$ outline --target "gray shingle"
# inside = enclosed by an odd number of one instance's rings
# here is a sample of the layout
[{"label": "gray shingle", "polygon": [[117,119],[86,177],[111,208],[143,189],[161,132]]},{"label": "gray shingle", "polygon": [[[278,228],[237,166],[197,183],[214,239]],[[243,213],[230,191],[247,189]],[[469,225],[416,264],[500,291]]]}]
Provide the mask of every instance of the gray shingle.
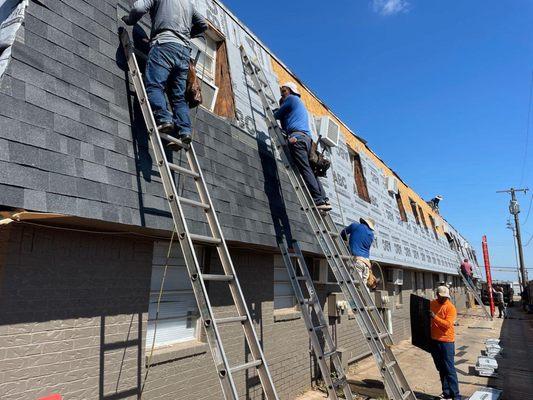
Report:
[{"label": "gray shingle", "polygon": [[41,171],[38,169],[27,166],[17,164],[12,162],[8,163],[4,162],[0,162],[0,183],[38,190],[45,191],[48,189],[48,172]]},{"label": "gray shingle", "polygon": [[72,102],[49,93],[33,85],[26,83],[26,101],[40,107],[51,111],[57,114],[62,115],[73,120],[80,121],[80,116],[81,108]]},{"label": "gray shingle", "polygon": [[85,179],[78,179],[76,182],[77,193],[77,197],[88,199],[101,201],[104,198],[103,193],[105,186],[101,183],[92,181]]},{"label": "gray shingle", "polygon": [[103,212],[102,211],[101,203],[90,200],[77,198],[76,201],[77,210],[77,214],[83,217],[97,219],[102,219]]},{"label": "gray shingle", "polygon": [[39,166],[39,148],[30,146],[20,143],[11,141],[8,146],[10,155],[10,161],[14,163],[30,166],[35,168]]},{"label": "gray shingle", "polygon": [[49,173],[49,178],[48,191],[52,193],[61,194],[76,197],[80,196],[79,195],[77,187],[77,183],[80,179],[72,176],[68,176],[56,173]]},{"label": "gray shingle", "polygon": [[69,137],[82,141],[87,141],[87,126],[79,122],[60,115],[55,114],[53,117],[53,127],[55,131]]},{"label": "gray shingle", "polygon": [[45,191],[37,191],[29,189],[24,189],[24,209],[31,211],[44,212],[48,209],[47,204],[47,199]]},{"label": "gray shingle", "polygon": [[4,206],[23,208],[24,206],[24,189],[21,187],[12,186],[8,185],[2,185],[2,189],[0,191],[0,204]]},{"label": "gray shingle", "polygon": [[108,183],[108,178],[107,169],[105,166],[88,162],[83,160],[83,177],[87,179],[103,183]]},{"label": "gray shingle", "polygon": [[56,213],[60,213],[70,215],[76,215],[77,211],[77,199],[74,197],[70,197],[62,195],[51,193],[46,193],[46,201],[48,208],[48,212]]},{"label": "gray shingle", "polygon": [[11,97],[4,94],[0,93],[0,104],[3,104],[0,108],[0,115],[8,117],[40,127],[51,128],[53,125],[53,113],[36,106]]},{"label": "gray shingle", "polygon": [[3,161],[10,161],[9,152],[9,148],[8,150],[9,143],[7,140],[1,139],[0,140],[0,160]]}]

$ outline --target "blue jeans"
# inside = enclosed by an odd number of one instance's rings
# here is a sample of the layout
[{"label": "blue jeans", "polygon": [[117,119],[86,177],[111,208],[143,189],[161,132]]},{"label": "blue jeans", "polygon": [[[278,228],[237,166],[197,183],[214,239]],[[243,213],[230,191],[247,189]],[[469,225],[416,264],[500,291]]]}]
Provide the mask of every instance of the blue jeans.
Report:
[{"label": "blue jeans", "polygon": [[436,367],[439,373],[442,386],[442,392],[445,397],[456,399],[461,399],[459,390],[458,381],[454,360],[455,352],[455,342],[444,342],[432,340],[431,347],[431,353]]},{"label": "blue jeans", "polygon": [[[185,99],[186,80],[187,80],[190,56],[190,49],[178,43],[169,42],[160,44],[156,42],[153,43],[149,52],[147,65],[145,75],[145,84],[148,97],[156,121],[158,125],[165,123],[174,123],[178,133],[187,135],[191,133],[191,124],[188,105]],[[165,97],[165,91],[167,94],[174,114],[169,111],[167,101]]]},{"label": "blue jeans", "polygon": [[289,148],[293,159],[310,192],[316,205],[324,204],[328,199],[322,186],[319,180],[315,175],[310,165],[309,156],[311,149],[311,144],[312,140],[310,136],[306,134],[298,132],[294,132],[289,135]]}]

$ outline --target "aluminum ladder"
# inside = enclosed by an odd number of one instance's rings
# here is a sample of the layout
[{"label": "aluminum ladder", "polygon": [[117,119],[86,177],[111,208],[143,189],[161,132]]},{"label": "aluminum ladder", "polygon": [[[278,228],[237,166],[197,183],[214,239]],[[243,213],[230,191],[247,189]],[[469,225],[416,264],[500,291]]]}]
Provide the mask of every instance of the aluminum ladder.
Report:
[{"label": "aluminum ladder", "polygon": [[296,167],[292,165],[289,149],[281,144],[286,143],[286,138],[274,116],[273,110],[278,107],[275,96],[261,67],[249,57],[242,44],[240,50],[245,73],[251,78],[253,85],[261,100],[264,111],[270,137],[290,180],[300,203],[301,207],[309,222],[322,250],[347,302],[356,317],[357,322],[366,339],[383,379],[388,398],[392,400],[416,400],[416,396],[409,385],[390,347],[393,343],[392,338],[387,330],[379,309],[375,305],[368,289],[362,282],[360,274],[355,270],[355,262],[346,245],[338,233],[338,229],[329,214],[320,212],[316,207],[302,177]]},{"label": "aluminum ladder", "polygon": [[[228,400],[240,399],[234,379],[234,373],[256,368],[265,397],[270,400],[278,400],[276,390],[250,316],[214,207],[195,152],[193,145],[185,145],[175,138],[159,132],[151,109],[138,65],[133,45],[126,30],[121,28],[120,39],[127,59],[129,70],[146,125],[157,164],[159,170],[177,234],[196,300],[206,333],[207,341],[213,357],[224,396]],[[252,360],[241,365],[230,367],[223,345],[219,327],[223,324],[242,324],[246,343],[250,350]],[[216,318],[205,286],[208,281],[228,284],[238,316]],[[202,273],[194,246],[195,244],[216,246],[224,274],[210,274]],[[184,204],[204,210],[212,236],[206,236],[190,233],[183,208]],[[179,196],[172,172],[194,179],[200,202]],[[174,143],[185,152],[189,168],[184,167],[168,162],[161,139]]]},{"label": "aluminum ladder", "polygon": [[485,315],[489,320],[493,320],[493,318],[482,301],[481,297],[476,287],[471,284],[461,270],[461,268],[458,268],[458,272],[468,291],[472,293],[474,297],[477,302],[481,307]]},{"label": "aluminum ladder", "polygon": [[[286,268],[308,332],[315,357],[325,383],[329,400],[336,400],[340,398],[337,394],[337,390],[341,389],[344,394],[344,398],[350,400],[354,399],[342,365],[341,359],[334,342],[329,331],[329,325],[322,308],[303,255],[297,241],[292,241],[292,248],[288,247],[285,241],[280,241],[280,247]],[[333,372],[328,365],[328,359],[333,367]],[[306,296],[301,286],[305,286]]]}]

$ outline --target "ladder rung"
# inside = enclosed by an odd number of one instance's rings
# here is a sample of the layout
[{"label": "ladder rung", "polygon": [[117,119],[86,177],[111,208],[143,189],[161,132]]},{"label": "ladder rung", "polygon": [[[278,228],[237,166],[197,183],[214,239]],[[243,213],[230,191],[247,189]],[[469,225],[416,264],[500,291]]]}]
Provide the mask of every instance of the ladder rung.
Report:
[{"label": "ladder rung", "polygon": [[339,236],[340,235],[336,232],[328,231],[324,231],[326,232],[332,237],[334,238]]},{"label": "ladder rung", "polygon": [[402,396],[402,400],[408,399],[412,394],[412,392],[410,391],[406,391]]},{"label": "ladder rung", "polygon": [[367,310],[368,311],[373,311],[379,309],[375,306],[366,306],[364,307],[357,307],[356,310],[359,311]]},{"label": "ladder rung", "polygon": [[207,236],[195,234],[189,234],[190,237],[192,241],[196,243],[211,244],[219,244],[221,243],[221,239],[219,239]]},{"label": "ladder rung", "polygon": [[177,145],[182,148],[187,149],[188,147],[188,145],[184,145],[181,140],[178,139],[170,135],[163,133],[159,133],[159,135],[161,138],[166,140]]},{"label": "ladder rung", "polygon": [[233,275],[211,274],[202,274],[202,277],[204,281],[231,281],[235,278],[234,277]]},{"label": "ladder rung", "polygon": [[296,279],[302,281],[304,281],[308,279],[304,276],[297,276]]},{"label": "ladder rung", "polygon": [[321,324],[323,325],[319,325],[312,328],[316,331],[321,330],[328,327],[329,326],[325,324]]},{"label": "ladder rung", "polygon": [[315,301],[312,299],[305,299],[300,303],[303,303],[305,305],[311,305],[315,304]]},{"label": "ladder rung", "polygon": [[182,203],[187,204],[191,206],[196,207],[203,208],[207,210],[210,209],[210,205],[206,203],[203,203],[195,200],[189,199],[183,197],[179,197],[179,201]]},{"label": "ladder rung", "polygon": [[[387,333],[382,333],[375,336],[374,335],[374,339],[382,339],[389,336],[389,334]],[[367,336],[367,340],[368,338],[369,340],[373,337],[371,336]]]},{"label": "ladder rung", "polygon": [[199,174],[192,171],[188,169],[177,165],[173,163],[168,163],[169,166],[171,170],[188,175],[194,178],[199,178]]},{"label": "ladder rung", "polygon": [[342,387],[343,386],[347,383],[346,380],[346,376],[342,376],[337,378],[336,379],[333,383],[333,387],[336,388]]},{"label": "ladder rung", "polygon": [[215,320],[217,324],[224,324],[238,322],[243,322],[247,320],[247,317],[245,316],[235,316],[237,317],[232,317],[220,318]]},{"label": "ladder rung", "polygon": [[343,255],[340,256],[342,260],[352,260],[353,258],[353,256]]},{"label": "ladder rung", "polygon": [[322,357],[325,358],[327,358],[332,356],[336,354],[337,352],[336,348],[333,349],[325,353],[323,353]]},{"label": "ladder rung", "polygon": [[395,361],[391,361],[387,363],[384,366],[385,369],[388,369],[397,364],[397,362]]},{"label": "ladder rung", "polygon": [[260,360],[255,360],[232,368],[229,370],[233,373],[243,370],[246,370],[251,368],[256,367],[262,364],[262,361]]}]

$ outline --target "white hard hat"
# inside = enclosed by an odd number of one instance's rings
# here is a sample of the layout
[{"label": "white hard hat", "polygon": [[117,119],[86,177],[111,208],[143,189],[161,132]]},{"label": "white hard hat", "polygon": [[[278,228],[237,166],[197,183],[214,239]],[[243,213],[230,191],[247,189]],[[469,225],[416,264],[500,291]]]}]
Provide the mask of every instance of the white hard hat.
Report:
[{"label": "white hard hat", "polygon": [[372,218],[362,217],[361,216],[360,221],[361,223],[365,223],[371,230],[375,230],[375,222]]},{"label": "white hard hat", "polygon": [[448,287],[446,286],[439,286],[437,289],[437,294],[442,297],[445,297],[450,298],[450,292]]},{"label": "white hard hat", "polygon": [[296,84],[293,82],[287,82],[283,84],[282,83],[281,87],[286,87],[290,89],[293,93],[294,94],[300,97],[301,95]]}]

